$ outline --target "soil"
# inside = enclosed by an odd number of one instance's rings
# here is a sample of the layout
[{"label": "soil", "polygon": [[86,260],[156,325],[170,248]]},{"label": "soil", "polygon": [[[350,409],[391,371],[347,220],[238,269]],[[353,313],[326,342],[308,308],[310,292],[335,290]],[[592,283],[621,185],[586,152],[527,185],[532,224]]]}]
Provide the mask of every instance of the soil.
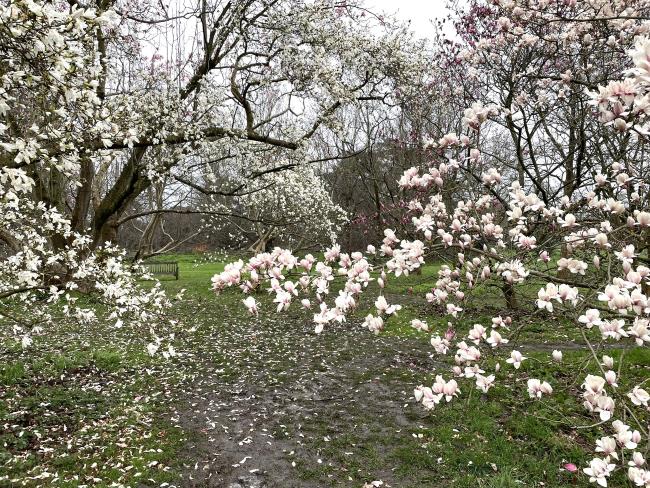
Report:
[{"label": "soil", "polygon": [[[281,317],[244,323],[239,327],[212,328],[202,336],[202,352],[188,359],[195,374],[187,377],[183,402],[188,408],[179,408],[174,419],[184,430],[191,433],[186,455],[193,463],[186,463],[183,486],[244,488],[309,487],[323,486],[319,480],[311,479],[292,463],[319,462],[318,451],[312,452],[309,441],[318,435],[327,441],[350,432],[363,438],[415,427],[425,412],[412,408],[416,415],[406,418],[404,405],[412,401],[412,381],[378,381],[393,370],[408,368],[415,372],[431,372],[442,365],[434,360],[426,341],[420,339],[376,336],[356,325],[336,325],[317,337],[307,317]],[[384,486],[390,486],[391,474],[389,470],[374,476],[383,476]]]}]

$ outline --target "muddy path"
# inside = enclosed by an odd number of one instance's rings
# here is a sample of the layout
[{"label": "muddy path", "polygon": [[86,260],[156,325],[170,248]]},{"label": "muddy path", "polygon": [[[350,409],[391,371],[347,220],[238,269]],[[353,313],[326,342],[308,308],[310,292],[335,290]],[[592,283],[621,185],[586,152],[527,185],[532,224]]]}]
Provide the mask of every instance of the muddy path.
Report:
[{"label": "muddy path", "polygon": [[[406,475],[403,467],[419,444],[413,442],[414,432],[434,426],[435,419],[414,402],[412,389],[437,372],[446,374],[450,365],[433,356],[426,334],[421,337],[375,336],[355,323],[331,326],[321,335],[314,335],[309,315],[298,312],[266,316],[254,319],[243,315],[239,309],[225,308],[201,325],[184,353],[182,366],[187,373],[177,389],[172,420],[189,435],[182,459],[182,487],[267,488],[306,488],[326,486],[359,487],[374,480],[383,480],[384,486],[449,486],[422,470]],[[521,343],[522,351],[578,348],[573,343],[553,343],[544,344]]]},{"label": "muddy path", "polygon": [[[172,419],[190,434],[185,456],[182,487],[317,487],[327,480],[333,485],[354,486],[348,472],[355,469],[354,478],[382,479],[389,484],[391,471],[356,465],[355,451],[369,449],[381,451],[382,447],[376,440],[382,437],[394,437],[416,425],[425,414],[412,403],[413,378],[399,378],[405,369],[426,374],[445,367],[433,359],[426,341],[410,338],[374,336],[355,324],[336,325],[317,337],[313,332],[309,318],[302,314],[251,320],[225,312],[221,319],[228,326],[208,328],[200,332],[184,361],[189,372],[179,389],[185,392]],[[325,454],[330,444],[347,436],[352,439],[341,460],[334,460]],[[410,405],[411,415],[407,416],[405,405]]]}]

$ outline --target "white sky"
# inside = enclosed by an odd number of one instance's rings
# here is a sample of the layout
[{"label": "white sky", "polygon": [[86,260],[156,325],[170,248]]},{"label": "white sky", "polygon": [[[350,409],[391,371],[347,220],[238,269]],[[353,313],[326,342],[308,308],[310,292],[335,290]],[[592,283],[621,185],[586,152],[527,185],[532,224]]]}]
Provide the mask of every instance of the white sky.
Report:
[{"label": "white sky", "polygon": [[365,0],[366,6],[374,10],[380,10],[389,13],[396,14],[398,19],[406,21],[411,21],[411,27],[416,33],[418,37],[428,37],[432,30],[431,19],[441,18],[445,16],[446,11],[445,6],[445,0]]},{"label": "white sky", "polygon": [[[449,0],[364,0],[364,6],[376,13],[383,13],[395,15],[396,19],[401,21],[408,22],[416,37],[430,39],[433,32],[432,20],[444,18],[447,14],[446,5]],[[144,51],[149,55],[154,53],[163,54],[165,49],[161,42],[160,33],[144,43]],[[180,5],[185,3],[184,0],[172,0],[163,2],[168,5]],[[446,26],[444,29],[447,35],[453,37],[453,30]]]}]

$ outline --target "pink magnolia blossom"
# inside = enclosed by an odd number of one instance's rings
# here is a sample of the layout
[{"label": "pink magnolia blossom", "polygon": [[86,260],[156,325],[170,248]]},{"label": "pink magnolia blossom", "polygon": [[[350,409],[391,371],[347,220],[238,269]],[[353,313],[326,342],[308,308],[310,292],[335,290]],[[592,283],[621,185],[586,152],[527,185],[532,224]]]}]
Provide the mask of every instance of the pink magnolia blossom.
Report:
[{"label": "pink magnolia blossom", "polygon": [[513,365],[515,369],[519,369],[521,365],[522,362],[526,359],[519,351],[515,350],[512,350],[510,358],[507,359],[506,362]]}]

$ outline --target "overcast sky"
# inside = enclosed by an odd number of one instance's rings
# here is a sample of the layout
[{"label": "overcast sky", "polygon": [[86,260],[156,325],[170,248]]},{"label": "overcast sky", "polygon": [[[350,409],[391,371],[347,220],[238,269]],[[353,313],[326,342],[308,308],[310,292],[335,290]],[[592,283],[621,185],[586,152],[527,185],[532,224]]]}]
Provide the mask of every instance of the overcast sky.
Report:
[{"label": "overcast sky", "polygon": [[432,30],[431,25],[431,19],[444,17],[445,13],[445,0],[365,0],[366,5],[374,10],[381,10],[390,13],[396,14],[398,18],[407,21],[411,20],[411,25],[413,29],[419,37],[428,37]]},{"label": "overcast sky", "polygon": [[[365,6],[375,12],[383,12],[395,15],[397,19],[407,22],[410,21],[411,28],[415,33],[417,37],[424,38],[430,38],[433,31],[431,20],[444,17],[446,13],[445,5],[448,0],[364,0]],[[144,48],[147,53],[152,52],[164,53],[165,47],[161,45],[162,37],[154,35],[152,39],[144,43]],[[176,5],[192,4],[191,0],[177,0]],[[175,5],[173,0],[168,5]]]}]

